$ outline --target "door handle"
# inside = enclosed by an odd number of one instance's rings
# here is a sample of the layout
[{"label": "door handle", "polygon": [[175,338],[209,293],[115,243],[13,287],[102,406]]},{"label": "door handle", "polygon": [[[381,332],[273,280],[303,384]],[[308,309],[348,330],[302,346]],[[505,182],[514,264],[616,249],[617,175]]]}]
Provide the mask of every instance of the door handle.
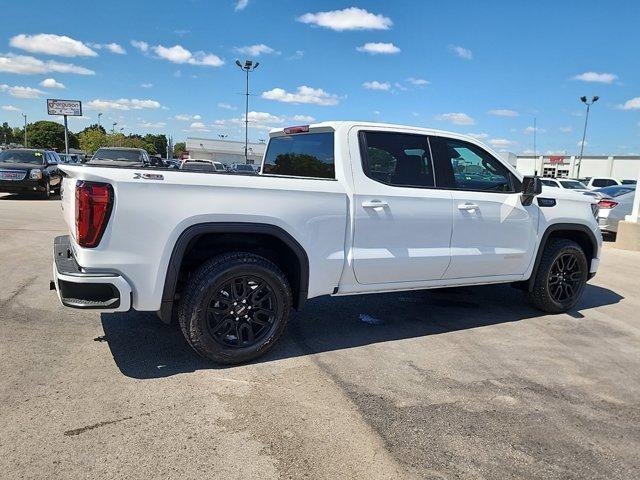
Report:
[{"label": "door handle", "polygon": [[376,211],[380,211],[386,207],[388,207],[388,203],[383,201],[375,200],[371,200],[373,201],[366,201],[362,202],[362,207],[365,208],[372,208],[376,210]]},{"label": "door handle", "polygon": [[479,210],[479,206],[475,204],[467,203],[463,204],[459,204],[457,208],[460,210],[466,211]]}]

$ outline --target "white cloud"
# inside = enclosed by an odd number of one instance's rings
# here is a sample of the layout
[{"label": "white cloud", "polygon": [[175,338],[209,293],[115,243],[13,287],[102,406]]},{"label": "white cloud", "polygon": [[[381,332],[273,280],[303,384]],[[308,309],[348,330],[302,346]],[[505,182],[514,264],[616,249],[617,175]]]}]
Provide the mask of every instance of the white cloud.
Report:
[{"label": "white cloud", "polygon": [[105,49],[113,53],[123,55],[127,53],[125,49],[120,45],[116,43],[108,43],[106,44],[94,43],[88,45],[96,49]]},{"label": "white cloud", "polygon": [[420,86],[425,86],[429,84],[430,82],[426,80],[421,78],[410,77],[406,79],[408,80],[407,81],[413,85]]},{"label": "white cloud", "polygon": [[174,117],[175,120],[183,121],[200,120],[201,120],[201,116],[199,115],[179,114]]},{"label": "white cloud", "polygon": [[68,57],[85,56],[97,57],[97,53],[82,42],[69,37],[52,34],[46,34],[43,33],[34,35],[19,34],[11,38],[9,42],[10,46],[16,48],[28,51],[32,53],[40,53]]},{"label": "white cloud", "polygon": [[446,113],[435,116],[436,120],[447,121],[457,125],[471,125],[475,124],[475,120],[465,113],[458,113],[452,112],[454,113]]},{"label": "white cloud", "polygon": [[406,86],[405,86],[399,82],[395,82],[393,86],[402,91],[406,91],[408,90]]},{"label": "white cloud", "polygon": [[38,84],[43,87],[47,88],[66,89],[65,85],[59,82],[52,78],[48,78],[44,80]]},{"label": "white cloud", "polygon": [[298,87],[296,93],[288,92],[281,88],[275,88],[271,90],[263,92],[261,96],[264,99],[274,100],[286,103],[317,104],[315,105],[329,106],[339,104],[339,99],[337,95],[328,93],[321,89],[317,89],[303,85],[303,86]]},{"label": "white cloud", "polygon": [[467,133],[466,135],[477,140],[483,140],[488,138],[490,136],[486,133]]},{"label": "white cloud", "polygon": [[190,130],[194,130],[203,132],[207,132],[211,130],[202,122],[193,122],[189,127]]},{"label": "white cloud", "polygon": [[291,119],[291,120],[301,122],[305,122],[310,123],[315,121],[315,118],[311,116],[307,115],[294,115]]},{"label": "white cloud", "polygon": [[130,42],[133,47],[144,53],[148,52],[149,48],[149,44],[147,42],[141,41],[133,40]]},{"label": "white cloud", "polygon": [[304,56],[304,51],[302,50],[296,50],[294,54],[288,57],[287,56],[287,60],[299,60],[303,58]]},{"label": "white cloud", "polygon": [[380,43],[370,42],[356,48],[357,51],[362,52],[368,53],[372,55],[383,54],[394,54],[398,53],[402,50],[396,46],[392,43]]},{"label": "white cloud", "polygon": [[[264,130],[270,130],[275,126],[284,122],[285,118],[274,115],[267,112],[250,111],[248,113],[249,127],[253,129]],[[238,126],[236,127],[244,126],[245,119],[242,115],[241,117],[228,119],[220,119],[215,121],[213,126],[226,128],[228,126]],[[305,120],[297,120],[301,122]]]},{"label": "white cloud", "polygon": [[373,80],[375,81],[367,81],[362,84],[362,85],[365,89],[374,90],[379,90],[386,91],[390,90],[391,86],[388,82],[380,82]]},{"label": "white cloud", "polygon": [[636,97],[629,100],[628,100],[623,104],[618,106],[618,108],[625,110],[639,110],[640,108],[640,97]]},{"label": "white cloud", "polygon": [[381,112],[377,110],[374,110],[372,113],[377,116],[381,114]]},{"label": "white cloud", "polygon": [[491,139],[487,142],[492,146],[498,148],[504,148],[515,145],[517,143],[516,142],[508,140],[508,139],[497,138],[495,139]]},{"label": "white cloud", "polygon": [[87,108],[91,110],[129,110],[152,109],[161,108],[161,104],[155,100],[145,99],[147,100],[120,98],[122,99],[111,100],[95,99],[86,104]]},{"label": "white cloud", "polygon": [[18,98],[31,99],[40,98],[45,92],[34,88],[22,86],[10,86],[6,84],[0,84],[0,92],[4,92],[14,97]]},{"label": "white cloud", "polygon": [[545,155],[566,155],[568,151],[564,150],[547,150],[545,153]]},{"label": "white cloud", "polygon": [[564,133],[569,133],[573,131],[573,128],[571,126],[568,126],[564,127],[560,127],[559,130]]},{"label": "white cloud", "polygon": [[533,126],[529,126],[524,129],[524,133],[527,134],[532,134],[534,131],[538,133],[545,133],[546,131],[547,130],[539,127],[534,128]]},{"label": "white cloud", "polygon": [[461,46],[453,45],[449,45],[449,49],[459,57],[468,60],[473,60],[473,56],[472,51]]},{"label": "white cloud", "polygon": [[177,64],[186,64],[202,66],[218,67],[223,65],[224,61],[216,55],[199,51],[193,53],[180,45],[175,45],[172,47],[165,47],[161,45],[152,46],[153,51],[161,58]]},{"label": "white cloud", "polygon": [[393,24],[391,19],[380,14],[375,14],[371,13],[366,10],[354,7],[350,7],[342,10],[327,11],[314,13],[307,13],[297,18],[298,21],[307,24],[311,24],[337,31],[356,30],[388,30]]},{"label": "white cloud", "polygon": [[143,83],[139,85],[143,88],[152,88],[154,85],[151,83]]},{"label": "white cloud", "polygon": [[70,73],[84,75],[93,75],[95,72],[86,68],[72,64],[66,63],[62,63],[51,60],[46,62],[31,56],[16,55],[9,53],[0,56],[0,72],[19,74],[43,74],[55,72],[58,73]]},{"label": "white cloud", "polygon": [[217,105],[217,107],[228,110],[237,110],[237,107],[231,105],[227,103],[221,102],[220,101]]},{"label": "white cloud", "polygon": [[16,112],[22,111],[20,109],[12,105],[4,105],[0,108],[5,111]]},{"label": "white cloud", "polygon": [[488,114],[496,116],[509,117],[516,117],[520,114],[516,111],[508,109],[495,109],[493,110],[488,111]]},{"label": "white cloud", "polygon": [[601,73],[590,71],[577,75],[571,78],[575,80],[587,82],[592,82],[610,84],[618,78],[618,76],[614,74],[610,73]]},{"label": "white cloud", "polygon": [[[580,148],[583,144],[582,140],[577,143],[578,148],[579,146]],[[587,147],[588,143],[585,139],[584,144],[585,147],[586,145]]]},{"label": "white cloud", "polygon": [[259,56],[262,54],[279,54],[281,53],[268,46],[264,44],[255,44],[255,45],[240,47],[236,47],[235,51],[241,54],[250,56],[254,57]]},{"label": "white cloud", "polygon": [[166,123],[164,122],[143,122],[139,124],[139,127],[143,128],[152,129],[161,129],[166,127]]},{"label": "white cloud", "polygon": [[249,0],[238,0],[234,8],[235,11],[239,11],[243,10],[248,6]]}]

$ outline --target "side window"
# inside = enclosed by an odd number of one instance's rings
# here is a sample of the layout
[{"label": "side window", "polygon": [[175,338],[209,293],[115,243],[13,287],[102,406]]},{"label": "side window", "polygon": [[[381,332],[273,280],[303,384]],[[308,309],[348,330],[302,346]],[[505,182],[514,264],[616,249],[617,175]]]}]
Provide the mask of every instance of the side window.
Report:
[{"label": "side window", "polygon": [[394,186],[415,187],[435,187],[434,178],[427,136],[390,132],[364,131],[359,133],[364,174],[378,182]]},{"label": "side window", "polygon": [[604,187],[613,185],[617,185],[617,184],[614,180],[610,179],[594,179],[593,184],[594,187]]},{"label": "side window", "polygon": [[437,186],[445,188],[464,190],[498,192],[516,192],[518,181],[502,163],[487,152],[473,144],[459,140],[442,137],[431,137],[430,139],[434,162]]},{"label": "side window", "polygon": [[270,139],[264,159],[263,174],[335,179],[334,152],[334,132],[324,132],[322,133],[310,133],[279,136]]},{"label": "side window", "polygon": [[50,152],[46,152],[46,160],[48,163],[57,164],[62,163],[60,159],[57,155],[56,153]]}]

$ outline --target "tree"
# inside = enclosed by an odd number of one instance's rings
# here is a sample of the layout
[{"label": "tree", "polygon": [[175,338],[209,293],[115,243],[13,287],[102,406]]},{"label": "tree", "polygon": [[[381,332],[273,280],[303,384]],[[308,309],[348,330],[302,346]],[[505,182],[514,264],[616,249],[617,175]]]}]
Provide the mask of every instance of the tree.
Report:
[{"label": "tree", "polygon": [[154,146],[155,153],[159,154],[164,157],[166,154],[168,140],[164,134],[160,135],[146,134],[143,139],[146,143]]},{"label": "tree", "polygon": [[8,144],[10,143],[14,143],[15,141],[13,134],[13,130],[9,125],[7,122],[3,122],[2,126],[0,128],[0,143],[4,143]]},{"label": "tree", "polygon": [[107,146],[108,144],[107,136],[104,130],[85,128],[79,135],[79,140],[80,148],[85,151],[93,153],[99,148],[103,146]]},{"label": "tree", "polygon": [[[60,123],[49,121],[38,121],[31,124],[27,125],[27,135],[29,147],[38,148],[44,148],[53,149],[59,151],[64,151],[65,147],[64,127]],[[79,148],[78,138],[73,133],[69,132],[68,136],[69,140],[69,148]]]},{"label": "tree", "polygon": [[180,158],[182,154],[182,153],[186,151],[186,143],[184,142],[179,142],[174,144],[174,147],[173,152],[174,158]]},{"label": "tree", "polygon": [[83,129],[79,134],[79,135],[87,131],[92,130],[97,130],[106,135],[106,131],[103,126],[97,124],[93,124]]}]

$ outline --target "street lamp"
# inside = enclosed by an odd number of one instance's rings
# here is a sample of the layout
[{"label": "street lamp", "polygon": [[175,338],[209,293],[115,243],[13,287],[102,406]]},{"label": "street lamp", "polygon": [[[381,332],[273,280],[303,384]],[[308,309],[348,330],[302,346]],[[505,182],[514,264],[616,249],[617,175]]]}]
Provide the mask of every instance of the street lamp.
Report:
[{"label": "street lamp", "polygon": [[117,122],[114,122],[112,125],[112,135],[115,135],[115,127],[117,126]]},{"label": "street lamp", "polygon": [[27,115],[24,113],[22,113],[22,115],[24,119],[24,147],[27,148]]},{"label": "street lamp", "polygon": [[585,95],[580,97],[581,102],[587,106],[583,134],[581,145],[581,149],[577,171],[576,178],[580,178],[580,170],[582,162],[587,127],[590,108],[591,105],[598,101],[599,96],[593,96],[590,102]]},{"label": "street lamp", "polygon": [[244,147],[245,155],[245,163],[248,163],[248,117],[249,95],[249,73],[255,70],[259,65],[259,61],[254,64],[252,60],[245,60],[244,66],[239,60],[236,60],[236,65],[242,70],[246,72],[246,87],[245,118],[245,149]]},{"label": "street lamp", "polygon": [[102,113],[98,113],[97,118],[98,116],[98,130],[100,130],[101,124],[101,119]]}]

